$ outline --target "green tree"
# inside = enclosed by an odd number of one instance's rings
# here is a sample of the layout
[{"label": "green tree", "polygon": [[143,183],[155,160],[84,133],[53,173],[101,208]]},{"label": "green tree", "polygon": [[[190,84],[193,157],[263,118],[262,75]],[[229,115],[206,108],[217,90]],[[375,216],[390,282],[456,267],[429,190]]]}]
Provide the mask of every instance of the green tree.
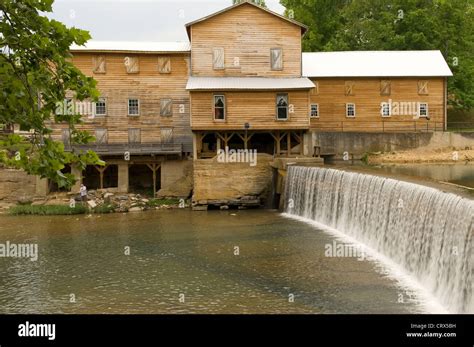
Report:
[{"label": "green tree", "polygon": [[244,2],[251,2],[260,6],[264,8],[268,8],[267,7],[265,3],[265,0],[232,0],[233,5]]},{"label": "green tree", "polygon": [[82,100],[89,98],[96,100],[98,96],[95,79],[86,76],[72,64],[69,48],[73,43],[83,45],[90,37],[88,32],[74,28],[68,28],[60,22],[49,19],[39,13],[52,12],[52,0],[0,0],[0,123],[5,125],[18,124],[25,129],[31,129],[32,133],[31,138],[26,141],[18,136],[11,136],[1,141],[0,161],[9,166],[23,169],[28,173],[51,179],[61,187],[70,187],[74,182],[74,177],[69,174],[64,175],[60,171],[68,164],[75,164],[82,168],[89,164],[103,164],[95,153],[89,151],[84,153],[65,152],[63,144],[52,140],[50,125],[54,122],[60,122],[70,127],[71,143],[84,144],[94,139],[86,132],[80,131],[74,126],[81,122],[79,114],[55,114],[57,104],[63,102],[67,92],[72,93],[75,99]]},{"label": "green tree", "polygon": [[472,0],[360,0],[353,1],[306,0],[281,0],[282,4],[293,11],[295,18],[310,26],[309,33],[304,37],[303,48],[308,51],[373,50],[441,50],[455,77],[449,79],[448,89],[450,94],[449,103],[459,109],[472,109],[474,105],[474,12]]}]

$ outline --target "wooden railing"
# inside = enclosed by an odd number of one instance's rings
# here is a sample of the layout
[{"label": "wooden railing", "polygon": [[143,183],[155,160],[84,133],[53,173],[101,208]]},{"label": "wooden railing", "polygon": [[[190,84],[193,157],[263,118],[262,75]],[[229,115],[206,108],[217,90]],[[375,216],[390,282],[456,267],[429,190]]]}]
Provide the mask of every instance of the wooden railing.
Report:
[{"label": "wooden railing", "polygon": [[312,124],[312,128],[321,131],[357,132],[422,132],[445,131],[445,124],[442,122],[416,120],[402,121],[392,121],[394,120],[386,121],[366,121],[348,120],[346,121],[320,121]]},{"label": "wooden railing", "polygon": [[92,150],[98,154],[117,155],[123,155],[128,152],[130,155],[165,154],[181,154],[183,151],[183,146],[179,143],[139,143],[135,144],[123,143],[115,143],[111,144],[98,144],[76,145],[71,146],[65,144],[65,148],[68,152],[73,150],[78,151]]}]

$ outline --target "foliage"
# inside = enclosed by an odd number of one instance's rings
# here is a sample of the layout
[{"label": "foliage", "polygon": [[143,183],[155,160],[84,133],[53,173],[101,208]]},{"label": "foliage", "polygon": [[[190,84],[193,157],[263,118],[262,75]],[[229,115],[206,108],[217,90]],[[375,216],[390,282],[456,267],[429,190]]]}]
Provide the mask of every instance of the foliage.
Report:
[{"label": "foliage", "polygon": [[13,215],[67,215],[84,214],[87,212],[87,208],[81,205],[77,205],[73,208],[69,206],[65,205],[17,205],[9,209],[9,213]]},{"label": "foliage", "polygon": [[53,0],[0,0],[0,123],[8,125],[17,124],[24,129],[31,129],[31,135],[26,141],[14,135],[2,142],[3,149],[0,153],[0,160],[6,165],[23,169],[30,174],[36,175],[53,180],[61,187],[70,188],[74,182],[74,176],[61,174],[61,170],[67,164],[76,164],[80,169],[89,164],[103,164],[95,153],[66,153],[63,144],[53,141],[50,126],[52,122],[62,122],[70,128],[72,144],[82,144],[90,142],[93,138],[86,132],[78,130],[75,126],[81,122],[79,114],[55,114],[57,105],[62,102],[66,96],[72,96],[79,101],[88,98],[96,100],[99,94],[96,88],[96,82],[92,77],[87,77],[71,63],[69,48],[72,44],[83,45],[90,37],[88,32],[74,28],[68,28],[60,22],[49,19],[40,13],[51,12]]},{"label": "foliage", "polygon": [[304,51],[377,50],[441,50],[454,75],[448,83],[450,105],[458,109],[474,109],[474,6],[472,0],[327,0],[280,0],[281,4],[287,8],[287,15],[291,9],[295,19],[307,24],[310,28],[303,41]]}]

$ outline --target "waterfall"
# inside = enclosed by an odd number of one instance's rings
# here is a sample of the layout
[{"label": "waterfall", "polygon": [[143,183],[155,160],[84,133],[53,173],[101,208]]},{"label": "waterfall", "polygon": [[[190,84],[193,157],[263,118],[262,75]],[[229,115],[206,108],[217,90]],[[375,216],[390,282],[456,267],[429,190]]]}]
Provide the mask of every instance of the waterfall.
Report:
[{"label": "waterfall", "polygon": [[473,253],[474,201],[429,187],[383,177],[324,168],[289,166],[287,174],[285,192],[285,213],[314,221],[334,229],[381,254],[400,267],[413,278],[443,306],[449,313],[474,313],[473,270]]}]

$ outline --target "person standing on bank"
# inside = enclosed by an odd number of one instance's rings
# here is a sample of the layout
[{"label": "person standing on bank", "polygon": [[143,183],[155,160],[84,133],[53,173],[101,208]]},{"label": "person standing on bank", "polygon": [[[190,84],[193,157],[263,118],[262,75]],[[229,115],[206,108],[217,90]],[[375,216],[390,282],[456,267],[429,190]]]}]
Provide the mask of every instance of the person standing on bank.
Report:
[{"label": "person standing on bank", "polygon": [[83,184],[82,183],[80,187],[80,191],[81,201],[84,203],[88,202],[87,201],[87,187]]}]

